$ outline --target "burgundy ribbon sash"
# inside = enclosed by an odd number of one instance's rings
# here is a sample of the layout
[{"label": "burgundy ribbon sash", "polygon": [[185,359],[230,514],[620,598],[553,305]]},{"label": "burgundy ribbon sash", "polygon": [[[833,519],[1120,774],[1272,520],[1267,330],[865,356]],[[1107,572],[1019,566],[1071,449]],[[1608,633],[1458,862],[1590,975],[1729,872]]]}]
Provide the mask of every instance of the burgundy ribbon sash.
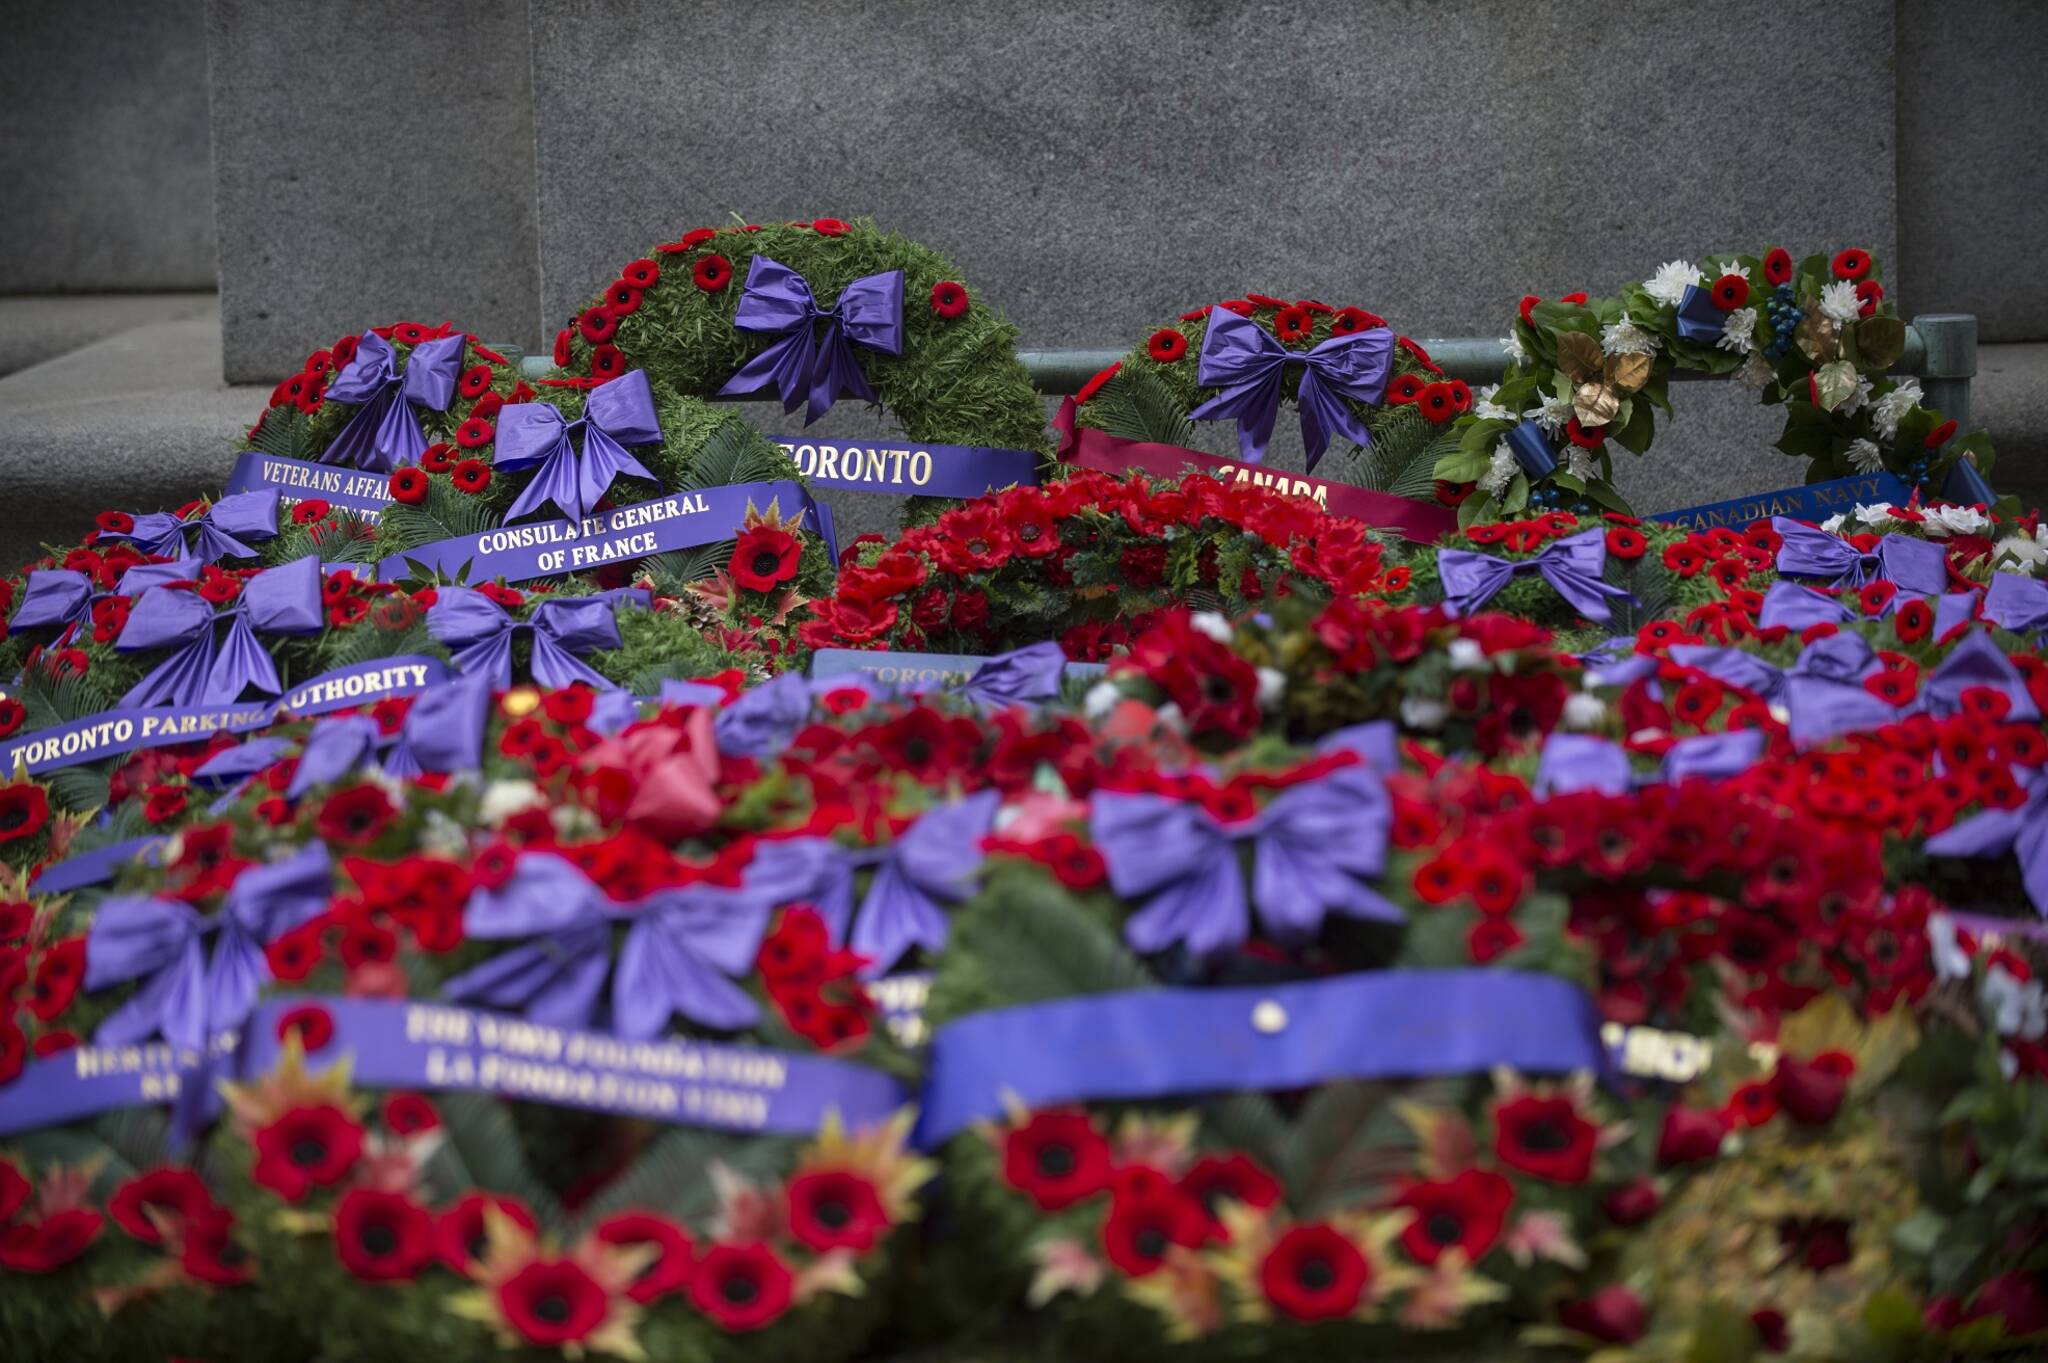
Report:
[{"label": "burgundy ribbon sash", "polygon": [[1223,473],[1282,492],[1311,497],[1328,512],[1396,532],[1415,542],[1434,543],[1457,527],[1456,510],[1301,474],[1267,470],[1246,463],[1172,445],[1124,439],[1074,425],[1075,402],[1068,398],[1052,423],[1060,436],[1058,461],[1114,474],[1136,469],[1158,477],[1178,477],[1191,466],[1208,472]]},{"label": "burgundy ribbon sash", "polygon": [[226,495],[275,487],[280,493],[281,503],[287,506],[311,499],[323,500],[375,522],[390,504],[389,475],[336,465],[306,462],[250,451],[239,456],[224,490]]}]

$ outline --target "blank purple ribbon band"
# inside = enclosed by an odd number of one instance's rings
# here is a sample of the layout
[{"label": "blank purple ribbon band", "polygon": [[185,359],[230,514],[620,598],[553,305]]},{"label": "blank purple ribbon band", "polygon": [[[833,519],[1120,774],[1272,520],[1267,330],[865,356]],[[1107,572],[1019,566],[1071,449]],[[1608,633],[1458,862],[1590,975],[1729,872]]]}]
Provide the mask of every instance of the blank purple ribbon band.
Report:
[{"label": "blank purple ribbon band", "polygon": [[104,883],[114,878],[124,866],[145,860],[154,865],[157,852],[170,840],[164,836],[151,835],[126,840],[76,855],[46,867],[30,884],[30,893],[38,895],[57,895]]},{"label": "blank purple ribbon band", "polygon": [[707,1128],[812,1135],[831,1112],[854,1130],[887,1120],[909,1097],[890,1075],[852,1063],[749,1046],[676,1039],[629,1041],[607,1033],[543,1026],[518,1017],[438,1004],[328,997],[280,996],[262,1004],[251,1021],[236,1069],[245,1077],[271,1069],[283,1054],[276,1023],[287,1011],[312,1004],[325,1009],[334,1022],[334,1040],[308,1059],[312,1069],[350,1055],[353,1082],[362,1087],[484,1092],[507,1098]]},{"label": "blank purple ribbon band", "polygon": [[902,446],[837,444],[794,437],[770,435],[791,455],[802,475],[815,486],[884,493],[898,496],[921,495],[968,498],[1013,486],[1038,486],[1041,480],[1041,456],[1033,450],[928,444]]},{"label": "blank purple ribbon band", "polygon": [[932,1149],[975,1122],[1002,1116],[1011,1095],[1031,1108],[1083,1100],[1141,1099],[1217,1092],[1294,1090],[1342,1079],[1412,1078],[1480,1072],[1501,1064],[1536,1074],[1608,1069],[1594,1001],[1580,986],[1558,977],[1511,971],[1470,969],[1384,971],[1266,987],[1149,990],[1064,999],[979,1014],[946,1024],[934,1036],[916,1143]]},{"label": "blank purple ribbon band", "polygon": [[513,525],[424,545],[383,560],[378,575],[385,582],[431,578],[482,582],[500,578],[514,582],[581,571],[734,538],[742,528],[749,504],[764,512],[774,502],[785,516],[800,510],[805,527],[824,534],[829,524],[800,483],[791,480],[775,480],[677,492],[574,522],[559,520]]}]

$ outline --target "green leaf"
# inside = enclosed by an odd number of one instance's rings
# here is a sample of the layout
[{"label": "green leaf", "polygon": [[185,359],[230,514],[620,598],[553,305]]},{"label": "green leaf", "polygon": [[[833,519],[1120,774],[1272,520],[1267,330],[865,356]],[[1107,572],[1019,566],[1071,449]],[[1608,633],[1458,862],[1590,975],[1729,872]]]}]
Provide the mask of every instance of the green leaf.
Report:
[{"label": "green leaf", "polygon": [[1090,418],[1104,433],[1123,439],[1186,446],[1194,444],[1195,432],[1185,407],[1159,375],[1126,366],[1096,393],[1090,404]]},{"label": "green leaf", "polygon": [[666,1128],[634,1160],[632,1166],[578,1212],[570,1228],[572,1241],[584,1230],[613,1214],[634,1209],[658,1213],[700,1229],[717,1208],[717,1193],[707,1171],[715,1162],[755,1182],[772,1180],[789,1164],[798,1140],[754,1134],[736,1135],[695,1128]]},{"label": "green leaf", "polygon": [[314,435],[309,418],[294,407],[286,406],[269,409],[250,443],[251,448],[269,456],[305,461],[313,460],[323,447]]},{"label": "green leaf", "polygon": [[437,1099],[444,1137],[427,1170],[447,1195],[480,1188],[517,1197],[525,1202],[545,1228],[560,1228],[565,1215],[553,1194],[527,1165],[512,1117],[503,1102],[481,1093],[449,1092]]},{"label": "green leaf", "polygon": [[946,957],[968,957],[978,961],[984,983],[994,996],[985,1006],[1000,1007],[1065,997],[1156,987],[1151,974],[1125,944],[1109,922],[1093,914],[1064,889],[1035,878],[1004,877],[955,917],[953,948]]},{"label": "green leaf", "polygon": [[1456,1102],[1457,1080],[1440,1079],[1402,1085],[1373,1082],[1339,1082],[1317,1090],[1302,1110],[1282,1162],[1290,1203],[1299,1215],[1312,1216],[1331,1207],[1382,1203],[1391,1194],[1396,1182],[1412,1173],[1416,1136],[1395,1110],[1395,1100],[1404,1099],[1426,1106],[1445,1106]]},{"label": "green leaf", "polygon": [[1888,316],[1874,316],[1860,320],[1851,330],[1863,369],[1872,372],[1884,372],[1897,362],[1905,349],[1906,327],[1900,318]]},{"label": "green leaf", "polygon": [[1286,1154],[1294,1131],[1271,1098],[1263,1094],[1246,1092],[1231,1095],[1205,1109],[1203,1125],[1204,1133],[1225,1148],[1244,1151],[1269,1168],[1277,1168]]},{"label": "green leaf", "polygon": [[496,515],[483,499],[458,493],[438,483],[431,483],[428,497],[416,506],[396,503],[385,509],[380,522],[378,540],[386,555],[442,541],[480,533],[493,528],[499,523]]}]

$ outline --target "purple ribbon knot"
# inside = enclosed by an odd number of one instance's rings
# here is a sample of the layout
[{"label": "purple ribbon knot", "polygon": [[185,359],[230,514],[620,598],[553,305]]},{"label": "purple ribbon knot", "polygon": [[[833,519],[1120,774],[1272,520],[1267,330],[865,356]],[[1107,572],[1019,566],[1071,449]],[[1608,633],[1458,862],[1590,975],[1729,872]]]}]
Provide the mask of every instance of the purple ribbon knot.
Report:
[{"label": "purple ribbon knot", "polygon": [[966,680],[949,686],[937,680],[914,688],[919,692],[941,691],[994,711],[1018,705],[1032,705],[1057,698],[1066,663],[1064,651],[1057,642],[1045,641],[998,654],[979,665]]},{"label": "purple ribbon knot", "polygon": [[[164,586],[151,587],[140,595],[114,645],[118,652],[132,652],[174,646],[175,650],[121,697],[122,706],[225,705],[240,701],[250,689],[269,700],[285,690],[273,661],[257,636],[257,631],[289,635],[315,634],[324,627],[320,560],[311,556],[259,573],[243,582],[236,600],[221,612],[194,591]],[[224,620],[228,628],[216,647],[215,625]]]},{"label": "purple ribbon knot", "polygon": [[451,649],[456,667],[465,674],[487,677],[498,690],[511,687],[513,675],[512,650],[514,639],[523,633],[532,640],[530,671],[535,682],[548,687],[565,687],[580,681],[598,690],[614,690],[614,684],[572,654],[622,647],[614,608],[622,601],[646,607],[650,599],[645,589],[625,589],[584,597],[547,599],[537,606],[527,621],[516,621],[502,606],[478,590],[462,587],[443,587],[427,614],[427,627],[434,638]]},{"label": "purple ribbon knot", "polygon": [[2027,895],[2041,917],[2048,918],[2048,772],[2036,771],[2026,783],[2026,799],[2019,807],[2010,809],[1986,809],[1926,840],[1925,851],[1936,856],[1975,858],[1998,856],[2010,852],[2018,859]]},{"label": "purple ribbon knot", "polygon": [[[645,371],[633,370],[590,390],[581,418],[565,424],[560,410],[546,403],[522,403],[504,406],[498,415],[495,466],[502,472],[516,472],[538,467],[538,472],[522,491],[504,517],[509,522],[534,513],[551,503],[573,522],[580,522],[603,498],[615,477],[625,474],[659,482],[625,447],[659,442],[662,435]],[[583,434],[580,458],[573,439],[579,431]]]},{"label": "purple ribbon knot", "polygon": [[1994,573],[1982,600],[1984,617],[2000,627],[2016,634],[2027,634],[2048,629],[2048,581],[2022,577],[2014,573]]},{"label": "purple ribbon knot", "polygon": [[1896,534],[1884,535],[1875,551],[1863,552],[1841,538],[1787,517],[1775,516],[1770,523],[1782,541],[1776,556],[1776,568],[1781,574],[1822,579],[1826,585],[1855,588],[1879,581],[1890,582],[1905,591],[1928,597],[1940,596],[1947,588],[1946,550],[1937,543]]},{"label": "purple ribbon knot", "polygon": [[1362,448],[1372,444],[1369,429],[1345,399],[1369,405],[1379,404],[1391,373],[1394,338],[1389,329],[1378,327],[1328,339],[1306,352],[1290,351],[1255,321],[1220,307],[1211,311],[1197,373],[1199,384],[1223,390],[1190,411],[1192,419],[1237,421],[1241,459],[1251,463],[1263,462],[1276,423],[1284,374],[1290,365],[1302,366],[1297,396],[1307,468],[1313,469],[1327,448],[1332,434],[1341,434]]},{"label": "purple ribbon knot", "polygon": [[11,630],[45,627],[69,628],[87,622],[96,603],[119,596],[136,596],[150,587],[170,582],[195,579],[200,565],[197,559],[182,558],[169,563],[139,564],[126,570],[111,593],[97,590],[87,573],[63,569],[35,570],[27,575],[23,596],[10,623]]},{"label": "purple ribbon knot", "polygon": [[1633,594],[1602,579],[1606,558],[1605,532],[1597,527],[1551,543],[1533,559],[1511,560],[1471,550],[1449,549],[1440,551],[1438,561],[1446,609],[1453,616],[1468,615],[1482,607],[1518,576],[1540,575],[1564,600],[1588,619],[1604,623],[1612,618],[1608,601],[1621,600],[1639,604]]},{"label": "purple ribbon knot", "polygon": [[[1106,864],[1112,889],[1121,897],[1148,901],[1125,925],[1126,941],[1148,955],[1181,944],[1200,957],[1239,946],[1250,934],[1249,906],[1255,905],[1264,930],[1279,942],[1298,943],[1314,938],[1328,912],[1388,922],[1406,921],[1402,910],[1363,883],[1384,873],[1392,805],[1379,775],[1361,763],[1286,790],[1253,820],[1221,824],[1197,804],[1150,793],[1098,793],[1091,802],[1091,835]],[[1249,902],[1236,848],[1248,840],[1254,847]]]},{"label": "purple ribbon knot", "polygon": [[826,413],[842,393],[873,403],[880,403],[853,350],[854,345],[893,356],[902,353],[904,271],[896,270],[861,277],[847,285],[832,308],[819,308],[808,282],[795,270],[763,255],[754,255],[733,324],[738,330],[780,337],[733,375],[719,391],[719,396],[745,396],[773,386],[789,413],[808,398],[807,426]]},{"label": "purple ribbon knot", "polygon": [[[192,552],[200,562],[213,563],[225,557],[252,558],[259,552],[249,544],[276,538],[281,492],[273,487],[225,496],[192,519],[182,520],[172,513],[160,512],[135,517],[132,530],[124,532],[102,531],[102,540],[129,541],[146,554],[173,559],[185,559]],[[186,533],[197,531],[197,544],[188,549]]]},{"label": "purple ribbon knot", "polygon": [[368,471],[388,473],[402,464],[416,463],[428,445],[412,405],[445,412],[453,402],[466,338],[460,334],[424,341],[414,347],[401,368],[392,344],[371,330],[363,332],[355,358],[336,375],[325,391],[325,399],[360,405],[320,457],[321,462],[355,466]]},{"label": "purple ribbon knot", "polygon": [[315,842],[284,861],[247,868],[233,881],[217,914],[202,915],[180,900],[127,896],[108,899],[97,909],[87,940],[84,988],[90,992],[141,979],[141,987],[99,1025],[97,1041],[112,1045],[136,1044],[158,1035],[177,1047],[201,1049],[218,1033],[241,1025],[253,1010],[262,985],[271,979],[264,947],[326,911],[332,877],[326,847]]}]

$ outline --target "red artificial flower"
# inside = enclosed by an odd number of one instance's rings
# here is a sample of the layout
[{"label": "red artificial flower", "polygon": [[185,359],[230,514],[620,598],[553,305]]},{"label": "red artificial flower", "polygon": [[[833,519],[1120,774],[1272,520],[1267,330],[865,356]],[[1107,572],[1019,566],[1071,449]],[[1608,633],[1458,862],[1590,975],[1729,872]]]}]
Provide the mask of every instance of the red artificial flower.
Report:
[{"label": "red artificial flower", "polygon": [[1699,1162],[1713,1158],[1718,1154],[1729,1130],[1729,1118],[1719,1110],[1689,1108],[1675,1104],[1666,1111],[1655,1154],[1660,1164],[1669,1165]]},{"label": "red artificial flower", "polygon": [[0,1227],[9,1223],[20,1208],[25,1205],[33,1189],[33,1185],[12,1162],[0,1157]]},{"label": "red artificial flower", "polygon": [[572,349],[572,330],[567,327],[558,331],[554,340],[552,357],[555,365],[559,368],[566,368],[573,358]]},{"label": "red artificial flower", "polygon": [[26,708],[19,700],[12,697],[0,697],[0,738],[8,737],[20,729],[26,718]]},{"label": "red artificial flower", "polygon": [[486,364],[478,364],[464,371],[458,381],[458,389],[464,397],[472,399],[478,398],[490,390],[494,376],[491,367]]},{"label": "red artificial flower", "polygon": [[10,1013],[0,1009],[0,1084],[11,1082],[21,1071],[28,1053],[28,1044],[25,1034]]},{"label": "red artificial flower", "polygon": [[1927,639],[1932,632],[1935,618],[1933,609],[1925,600],[1914,598],[1901,605],[1892,618],[1893,629],[1899,639],[1906,643],[1915,643]]},{"label": "red artificial flower", "polygon": [[1958,422],[1950,418],[1938,426],[1923,439],[1923,448],[1930,450],[1937,450],[1948,442],[1955,434],[1958,428]]},{"label": "red artificial flower", "polygon": [[1606,430],[1604,426],[1588,430],[1580,425],[1578,418],[1574,415],[1567,420],[1566,433],[1570,442],[1583,448],[1596,449],[1603,447],[1606,437]]},{"label": "red artificial flower", "polygon": [[819,1253],[846,1248],[862,1255],[874,1248],[891,1224],[875,1186],[864,1177],[847,1170],[821,1170],[791,1178],[786,1190],[788,1227],[793,1239]]},{"label": "red artificial flower", "polygon": [[935,314],[945,320],[955,320],[965,315],[970,310],[970,299],[963,285],[953,281],[941,281],[933,286],[930,296],[930,307]]},{"label": "red artificial flower", "polygon": [[60,1016],[76,997],[86,971],[86,939],[81,935],[60,940],[44,952],[37,966],[28,1003],[30,1011],[41,1021],[48,1022]]},{"label": "red artificial flower", "polygon": [[164,1243],[164,1230],[194,1224],[216,1210],[216,1204],[204,1181],[191,1169],[182,1167],[161,1167],[122,1182],[108,1202],[107,1211],[118,1226],[140,1242],[154,1245]]},{"label": "red artificial flower", "polygon": [[56,1212],[39,1220],[10,1226],[0,1233],[0,1268],[19,1273],[45,1273],[53,1271],[79,1258],[98,1236],[105,1222],[99,1212],[83,1208]]},{"label": "red artificial flower", "polygon": [[305,1053],[310,1054],[320,1051],[332,1042],[334,1031],[334,1022],[331,1014],[323,1007],[316,1004],[307,1004],[290,1009],[280,1016],[276,1025],[276,1036],[281,1043],[296,1034]]},{"label": "red artificial flower", "polygon": [[1310,1322],[1338,1319],[1353,1313],[1371,1284],[1372,1270],[1359,1248],[1336,1228],[1323,1224],[1296,1225],[1283,1234],[1267,1253],[1259,1268],[1260,1285],[1267,1300],[1277,1311],[1293,1319]]},{"label": "red artificial flower", "polygon": [[772,1323],[787,1310],[793,1298],[794,1280],[790,1270],[768,1245],[755,1243],[739,1245],[714,1245],[700,1260],[690,1286],[690,1299],[699,1311],[722,1329],[733,1332],[751,1331]]},{"label": "red artificial flower", "polygon": [[157,786],[149,789],[144,807],[144,819],[151,824],[161,824],[172,820],[186,808],[189,797],[184,787]]},{"label": "red artificial flower", "polygon": [[594,345],[611,340],[617,329],[617,318],[602,304],[587,308],[577,319],[577,329],[584,340]]},{"label": "red artificial flower", "polygon": [[1415,402],[1422,396],[1428,386],[1419,376],[1404,373],[1396,375],[1390,382],[1386,391],[1386,399],[1390,404],[1401,405]]},{"label": "red artificial flower", "polygon": [[748,590],[768,592],[797,576],[801,554],[801,543],[795,536],[785,531],[767,526],[759,526],[743,532],[738,538],[728,568],[735,584]]},{"label": "red artificial flower", "polygon": [[614,345],[608,343],[594,348],[590,358],[591,377],[607,381],[622,374],[626,368],[626,360],[622,352]]},{"label": "red artificial flower", "polygon": [[614,318],[624,317],[636,312],[641,303],[642,291],[622,278],[609,286],[604,295],[604,304]]},{"label": "red artificial flower", "polygon": [[1076,395],[1076,405],[1086,405],[1104,385],[1118,373],[1121,367],[1121,360],[1097,372],[1082,387]]},{"label": "red artificial flower", "polygon": [[401,1091],[386,1094],[382,1108],[382,1119],[386,1128],[399,1136],[408,1136],[435,1129],[441,1125],[438,1113],[431,1100],[419,1094]]},{"label": "red artificial flower", "polygon": [[1452,379],[1448,381],[1453,407],[1457,413],[1464,414],[1471,410],[1474,400],[1470,386],[1463,379]]},{"label": "red artificial flower", "polygon": [[370,784],[361,784],[332,793],[324,800],[316,816],[315,827],[323,840],[347,846],[362,846],[372,841],[395,821],[398,812],[383,788]]},{"label": "red artificial flower", "polygon": [[1103,1224],[1101,1234],[1105,1259],[1124,1276],[1135,1278],[1147,1276],[1162,1266],[1169,1248],[1198,1248],[1208,1236],[1208,1218],[1199,1205],[1153,1170],[1146,1170],[1155,1180],[1140,1191],[1120,1192],[1113,1198],[1111,1210]]},{"label": "red artificial flower", "polygon": [[423,451],[419,459],[419,467],[429,473],[440,474],[450,472],[456,461],[453,444],[444,441],[432,444]]},{"label": "red artificial flower", "polygon": [[1750,1081],[1739,1086],[1730,1094],[1723,1110],[1732,1124],[1744,1127],[1753,1127],[1765,1124],[1778,1114],[1778,1102],[1772,1086],[1769,1082]]},{"label": "red artificial flower", "polygon": [[1868,252],[1852,248],[1837,253],[1830,264],[1835,279],[1861,281],[1869,275],[1874,263]]},{"label": "red artificial flower", "polygon": [[473,1263],[481,1260],[486,1250],[485,1212],[492,1209],[526,1232],[537,1231],[537,1221],[524,1203],[513,1197],[483,1192],[471,1192],[436,1218],[434,1233],[436,1256],[452,1271],[466,1275]]},{"label": "red artificial flower", "polygon": [[1174,363],[1187,353],[1187,339],[1181,331],[1173,328],[1161,328],[1153,333],[1148,342],[1148,353],[1152,359],[1160,363]]},{"label": "red artificial flower", "polygon": [[1468,954],[1475,964],[1486,965],[1498,957],[1521,946],[1525,940],[1524,935],[1509,917],[1483,917],[1468,929],[1466,940]]},{"label": "red artificial flower", "polygon": [[1647,1177],[1640,1177],[1609,1192],[1602,1200],[1602,1210],[1614,1225],[1626,1228],[1644,1223],[1660,1209],[1662,1200],[1655,1181]]},{"label": "red artificial flower", "polygon": [[1781,1055],[1772,1078],[1772,1090],[1780,1109],[1802,1125],[1819,1126],[1831,1122],[1843,1103],[1855,1066],[1853,1058],[1843,1051],[1827,1051],[1805,1062]]},{"label": "red artificial flower", "polygon": [[33,904],[23,901],[0,902],[0,942],[26,937],[35,923],[36,911]]},{"label": "red artificial flower", "polygon": [[314,524],[324,519],[332,509],[330,503],[322,499],[308,498],[293,505],[289,516],[294,524],[303,525]]},{"label": "red artificial flower", "polygon": [[1529,294],[1522,297],[1518,305],[1518,313],[1522,322],[1533,327],[1534,323],[1532,318],[1533,308],[1543,301],[1540,296]]},{"label": "red artificial flower", "polygon": [[257,1157],[251,1175],[255,1182],[293,1203],[301,1202],[313,1187],[329,1187],[342,1180],[355,1166],[362,1152],[363,1129],[338,1107],[326,1104],[291,1109],[253,1136]]},{"label": "red artificial flower", "polygon": [[1641,558],[1647,551],[1648,541],[1639,531],[1623,526],[1609,530],[1605,536],[1608,552],[1618,559],[1633,560]]},{"label": "red artificial flower", "polygon": [[1470,1168],[1447,1180],[1411,1184],[1394,1203],[1415,1213],[1399,1238],[1404,1249],[1419,1265],[1434,1265],[1446,1250],[1461,1249],[1468,1263],[1476,1263],[1498,1239],[1514,1196],[1511,1183],[1499,1174]]},{"label": "red artificial flower", "polygon": [[1198,1160],[1179,1180],[1178,1189],[1201,1207],[1210,1219],[1211,1234],[1220,1235],[1223,1231],[1218,1218],[1219,1205],[1226,1199],[1254,1209],[1265,1209],[1277,1206],[1283,1193],[1277,1179],[1253,1159],[1241,1152],[1228,1155],[1208,1155]]},{"label": "red artificial flower", "polygon": [[1864,279],[1856,285],[1856,295],[1860,301],[1859,316],[1866,317],[1874,315],[1885,294],[1883,286],[1875,279]]},{"label": "red artificial flower", "polygon": [[1336,313],[1331,324],[1332,335],[1349,335],[1361,330],[1384,327],[1384,319],[1368,311],[1355,307],[1346,307]]},{"label": "red artificial flower", "polygon": [[1417,399],[1417,404],[1423,415],[1432,423],[1442,423],[1454,419],[1458,411],[1451,387],[1446,382],[1432,382],[1424,385]]},{"label": "red artificial flower", "polygon": [[1711,296],[1715,304],[1724,312],[1731,312],[1746,305],[1749,294],[1749,285],[1746,277],[1740,273],[1730,272],[1721,276],[1711,288]]},{"label": "red artificial flower", "polygon": [[1565,1304],[1559,1308],[1558,1321],[1567,1328],[1606,1343],[1629,1344],[1641,1338],[1647,1332],[1648,1312],[1641,1300],[1627,1287],[1611,1285],[1582,1300]]},{"label": "red artificial flower", "polygon": [[813,230],[823,235],[834,236],[845,235],[851,230],[848,224],[841,220],[829,217],[820,217],[811,223]]},{"label": "red artificial flower", "polygon": [[645,290],[653,287],[660,279],[660,269],[656,262],[646,257],[630,262],[621,269],[622,280],[638,289]]},{"label": "red artificial flower", "polygon": [[1297,306],[1290,306],[1279,309],[1274,318],[1274,330],[1278,339],[1284,343],[1308,340],[1312,337],[1313,316],[1307,309]]},{"label": "red artificial flower", "polygon": [[336,1254],[343,1267],[358,1280],[372,1282],[411,1280],[435,1259],[434,1220],[430,1212],[403,1193],[358,1186],[344,1194],[334,1213],[333,1240]]},{"label": "red artificial flower", "polygon": [[707,292],[717,292],[726,288],[732,280],[732,270],[730,262],[724,256],[714,254],[701,257],[693,263],[692,274],[693,282],[698,289]]},{"label": "red artificial flower", "polygon": [[1034,1113],[1024,1125],[1006,1133],[1003,1145],[1003,1181],[1024,1193],[1043,1210],[1058,1210],[1100,1192],[1108,1185],[1112,1161],[1109,1144],[1084,1113],[1073,1111],[1044,1111]]},{"label": "red artificial flower", "polygon": [[1598,1129],[1581,1115],[1570,1098],[1561,1096],[1541,1097],[1526,1094],[1499,1104],[1494,1113],[1496,1131],[1495,1152],[1501,1163],[1532,1176],[1563,1184],[1584,1183],[1591,1175],[1598,1142]]},{"label": "red artificial flower", "polygon": [[429,491],[429,480],[426,473],[418,467],[406,466],[393,471],[389,481],[389,492],[395,502],[408,505],[415,505],[424,501]]},{"label": "red artificial flower", "polygon": [[42,788],[30,782],[0,787],[0,844],[24,840],[41,832],[49,823],[50,813],[47,795]]},{"label": "red artificial flower", "polygon": [[130,534],[134,528],[134,518],[131,514],[115,511],[100,512],[95,518],[95,523],[99,531],[110,534]]},{"label": "red artificial flower", "polygon": [[696,1268],[693,1240],[683,1228],[653,1213],[629,1212],[611,1216],[597,1226],[592,1234],[598,1242],[618,1248],[654,1247],[659,1255],[640,1272],[626,1292],[630,1298],[644,1306],[688,1287]]},{"label": "red artificial flower", "polygon": [[1788,251],[1781,247],[1773,247],[1766,254],[1763,261],[1763,270],[1766,280],[1774,286],[1789,283],[1793,274],[1793,261]]},{"label": "red artificial flower", "polygon": [[456,490],[471,495],[479,494],[488,487],[492,477],[491,466],[478,459],[463,459],[452,472],[451,481]]},{"label": "red artificial flower", "polygon": [[409,346],[416,345],[429,338],[429,333],[423,325],[412,322],[401,322],[390,327],[386,333],[390,339]]},{"label": "red artificial flower", "polygon": [[495,431],[492,423],[479,416],[473,415],[458,426],[455,444],[464,449],[475,449],[491,443],[495,437]]},{"label": "red artificial flower", "polygon": [[527,1342],[543,1348],[559,1348],[579,1342],[600,1328],[611,1311],[606,1290],[572,1259],[554,1259],[531,1262],[497,1286],[498,1309],[507,1324]]}]

